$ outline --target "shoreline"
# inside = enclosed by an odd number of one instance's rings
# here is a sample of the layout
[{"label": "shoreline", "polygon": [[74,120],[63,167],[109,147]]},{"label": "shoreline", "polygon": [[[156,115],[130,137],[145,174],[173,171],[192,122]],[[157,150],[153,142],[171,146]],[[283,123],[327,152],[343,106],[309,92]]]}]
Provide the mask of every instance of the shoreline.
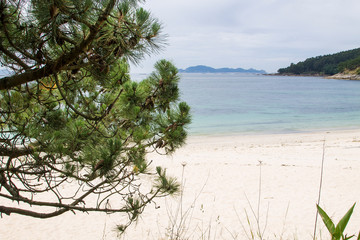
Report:
[{"label": "shoreline", "polygon": [[360,131],[360,127],[356,127],[353,126],[349,127],[336,127],[332,128],[316,129],[307,129],[288,131],[280,131],[269,132],[259,131],[251,131],[244,132],[240,131],[226,132],[221,132],[207,133],[209,132],[204,133],[194,132],[192,134],[191,130],[188,134],[188,138],[217,137],[230,137],[253,136],[267,136],[290,135],[312,134],[333,133],[343,133],[355,131]]},{"label": "shoreline", "polygon": [[331,76],[325,77],[328,79],[346,80],[356,80],[356,81],[360,80],[360,75],[356,74],[354,74],[348,73],[350,74],[344,73],[339,73]]},{"label": "shoreline", "polygon": [[359,74],[349,73],[338,73],[333,75],[319,74],[295,74],[287,73],[283,74],[279,73],[271,73],[269,74],[262,74],[265,76],[282,76],[301,77],[319,77],[327,79],[346,80],[360,80],[360,76]]},{"label": "shoreline", "polygon": [[270,73],[268,74],[264,74],[262,75],[269,76],[285,76],[302,77],[320,77],[325,78],[331,75],[319,74],[301,74],[285,73]]}]

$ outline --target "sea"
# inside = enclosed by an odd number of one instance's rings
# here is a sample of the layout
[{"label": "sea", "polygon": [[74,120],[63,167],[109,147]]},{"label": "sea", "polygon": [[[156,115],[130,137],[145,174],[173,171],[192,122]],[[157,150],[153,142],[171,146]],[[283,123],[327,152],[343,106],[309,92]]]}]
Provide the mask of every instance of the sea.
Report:
[{"label": "sea", "polygon": [[[181,96],[181,101],[186,101],[191,108],[192,122],[187,130],[190,135],[273,134],[309,132],[360,129],[360,80],[345,80],[327,79],[320,77],[283,76],[239,73],[182,73],[179,85]],[[148,74],[131,74],[133,80],[140,81],[148,76]],[[1,71],[0,75],[4,76],[6,72]]]},{"label": "sea", "polygon": [[[345,80],[327,79],[319,77],[284,76],[237,73],[182,73],[179,85],[181,96],[181,101],[187,102],[191,106],[192,122],[188,128],[189,135],[208,135],[219,134],[223,135],[238,134],[275,134],[358,129],[360,129],[360,80]],[[140,81],[148,76],[148,74],[130,74],[133,80]],[[8,74],[5,70],[0,69],[0,77]]]},{"label": "sea", "polygon": [[360,129],[360,81],[327,79],[320,77],[280,76],[234,73],[182,73],[179,85],[181,93],[181,100],[186,102],[191,106],[192,122],[188,129],[189,135],[209,135],[218,134],[222,135],[239,134],[275,134],[326,131]]}]

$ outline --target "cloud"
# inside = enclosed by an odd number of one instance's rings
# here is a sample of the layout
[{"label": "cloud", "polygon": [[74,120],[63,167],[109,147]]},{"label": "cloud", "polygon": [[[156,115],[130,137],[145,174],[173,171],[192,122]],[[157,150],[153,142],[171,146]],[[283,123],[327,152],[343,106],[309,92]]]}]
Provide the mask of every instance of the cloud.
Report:
[{"label": "cloud", "polygon": [[168,41],[169,45],[161,54],[148,59],[138,68],[133,70],[148,72],[152,64],[159,58],[171,58],[178,67],[183,68],[193,65],[204,64],[214,67],[239,67],[264,69],[269,72],[274,72],[279,68],[312,56],[328,54],[359,47],[360,35],[356,26],[360,21],[360,15],[358,11],[360,7],[360,1],[356,0],[226,0],[220,1],[210,0],[152,0],[145,3],[145,8],[149,10],[164,23],[164,32],[169,35]]}]

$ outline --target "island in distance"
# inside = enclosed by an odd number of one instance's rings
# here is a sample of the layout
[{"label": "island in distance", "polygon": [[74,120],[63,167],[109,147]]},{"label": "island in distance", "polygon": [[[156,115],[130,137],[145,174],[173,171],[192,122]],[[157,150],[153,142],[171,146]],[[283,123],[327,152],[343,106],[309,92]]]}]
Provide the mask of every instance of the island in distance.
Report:
[{"label": "island in distance", "polygon": [[179,72],[182,73],[250,73],[261,74],[265,74],[267,73],[263,70],[257,70],[252,68],[248,69],[239,68],[233,69],[235,68],[217,68],[217,69],[210,67],[202,65],[197,65],[199,66],[194,66],[186,68],[185,70],[183,69],[179,69]]}]

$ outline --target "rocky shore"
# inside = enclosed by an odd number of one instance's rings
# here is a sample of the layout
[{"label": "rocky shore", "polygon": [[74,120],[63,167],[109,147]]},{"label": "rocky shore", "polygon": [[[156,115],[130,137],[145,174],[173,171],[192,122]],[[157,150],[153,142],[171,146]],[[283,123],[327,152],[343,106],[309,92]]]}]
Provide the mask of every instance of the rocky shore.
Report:
[{"label": "rocky shore", "polygon": [[325,78],[332,79],[349,80],[360,80],[360,75],[356,74],[348,73],[339,73],[331,76],[329,76]]}]

